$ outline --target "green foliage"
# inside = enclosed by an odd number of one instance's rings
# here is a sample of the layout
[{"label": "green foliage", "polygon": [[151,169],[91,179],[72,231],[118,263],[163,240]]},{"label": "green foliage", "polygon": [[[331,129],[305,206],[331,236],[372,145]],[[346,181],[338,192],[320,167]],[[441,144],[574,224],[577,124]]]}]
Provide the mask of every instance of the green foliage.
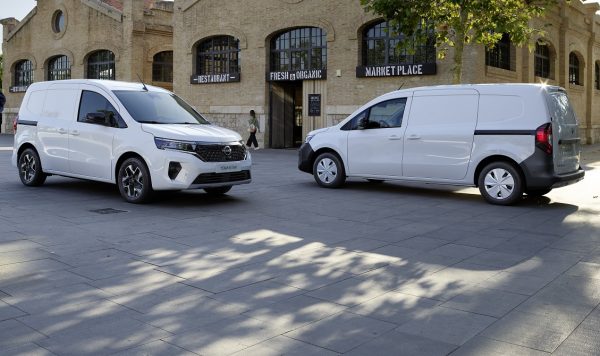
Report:
[{"label": "green foliage", "polygon": [[465,45],[472,43],[482,44],[489,48],[493,47],[502,37],[502,33],[507,33],[514,44],[519,45],[527,44],[533,35],[537,33],[543,33],[544,30],[530,27],[530,20],[544,15],[547,10],[561,2],[561,0],[361,0],[361,4],[369,11],[385,18],[403,34],[404,32],[406,41],[422,41],[426,36],[426,24],[433,25],[436,30],[436,46],[438,50],[438,55],[442,58],[446,56],[449,47],[455,47],[455,72],[459,72],[458,79],[459,83],[462,63],[462,53]]}]

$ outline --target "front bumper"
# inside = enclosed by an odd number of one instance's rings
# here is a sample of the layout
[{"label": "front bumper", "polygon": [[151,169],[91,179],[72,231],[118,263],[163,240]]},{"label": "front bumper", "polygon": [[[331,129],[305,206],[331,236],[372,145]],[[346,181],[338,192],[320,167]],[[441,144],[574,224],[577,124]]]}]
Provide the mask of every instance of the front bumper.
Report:
[{"label": "front bumper", "polygon": [[299,155],[298,166],[299,170],[308,173],[313,174],[313,160],[315,152],[312,148],[309,143],[303,143],[299,150]]},{"label": "front bumper", "polygon": [[[247,158],[242,161],[220,162],[205,162],[191,154],[175,151],[170,151],[166,150],[161,152],[162,154],[155,158],[150,165],[152,184],[154,190],[177,190],[196,189],[247,184],[251,182],[251,167],[252,163],[250,154],[248,153]],[[180,164],[181,168],[177,175],[172,180],[169,176],[169,163],[176,162]]]}]

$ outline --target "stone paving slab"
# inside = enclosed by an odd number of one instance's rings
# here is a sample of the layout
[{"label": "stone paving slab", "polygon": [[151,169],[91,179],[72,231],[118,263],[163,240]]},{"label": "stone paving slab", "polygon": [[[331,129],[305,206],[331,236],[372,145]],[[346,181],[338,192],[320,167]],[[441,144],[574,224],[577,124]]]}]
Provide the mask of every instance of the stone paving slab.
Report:
[{"label": "stone paving slab", "polygon": [[[322,189],[296,168],[296,151],[256,151],[253,184],[234,188],[226,197],[212,198],[200,191],[161,194],[151,205],[124,204],[114,186],[52,176],[42,188],[24,188],[9,161],[10,151],[0,151],[0,355],[151,355],[331,355],[344,353],[355,355],[591,355],[599,353],[600,313],[600,209],[600,145],[585,148],[586,179],[578,184],[551,191],[545,198],[525,199],[513,208],[487,205],[474,188],[422,187],[387,182],[376,185],[353,179],[341,190]],[[100,215],[92,211],[107,208],[124,210],[120,214]],[[0,147],[11,143],[10,136],[0,135]]]}]

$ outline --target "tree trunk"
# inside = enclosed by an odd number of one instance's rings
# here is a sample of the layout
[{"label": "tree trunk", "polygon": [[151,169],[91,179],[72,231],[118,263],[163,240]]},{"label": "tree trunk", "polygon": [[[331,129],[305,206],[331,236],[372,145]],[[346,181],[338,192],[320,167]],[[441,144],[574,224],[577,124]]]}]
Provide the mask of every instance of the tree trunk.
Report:
[{"label": "tree trunk", "polygon": [[467,24],[468,18],[468,13],[461,9],[460,12],[460,23],[455,28],[454,64],[453,73],[453,84],[462,84],[462,71],[463,57],[465,42],[466,29],[468,28]]}]

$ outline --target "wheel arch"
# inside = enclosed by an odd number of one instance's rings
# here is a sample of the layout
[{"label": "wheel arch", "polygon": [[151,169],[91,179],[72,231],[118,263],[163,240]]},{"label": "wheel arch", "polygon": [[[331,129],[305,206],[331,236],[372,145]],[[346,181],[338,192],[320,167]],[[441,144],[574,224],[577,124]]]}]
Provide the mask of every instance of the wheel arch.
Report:
[{"label": "wheel arch", "polygon": [[[17,163],[18,161],[18,160],[23,151],[29,148],[33,149],[38,155],[39,158],[39,153],[37,149],[33,144],[29,142],[24,142],[19,148],[17,152]],[[41,161],[41,158],[40,159]]]},{"label": "wheel arch", "polygon": [[316,150],[311,159],[311,171],[314,166],[315,160],[316,162],[317,157],[323,153],[330,153],[335,155],[342,163],[344,167],[344,171],[345,175],[347,175],[348,169],[347,164],[342,157],[342,155],[334,149],[330,147],[323,147]]},{"label": "wheel arch", "polygon": [[496,162],[504,162],[509,164],[513,166],[519,174],[522,181],[525,187],[527,186],[525,175],[522,169],[518,163],[513,159],[507,156],[503,155],[493,155],[487,157],[479,162],[475,170],[473,177],[473,182],[476,187],[478,187],[479,176],[484,167],[491,163]]},{"label": "wheel arch", "polygon": [[114,172],[113,170],[114,176],[113,180],[116,184],[117,183],[117,179],[120,167],[122,163],[126,160],[130,158],[137,158],[141,159],[148,168],[148,162],[138,153],[132,151],[128,151],[123,153],[119,156],[119,157],[114,167]]}]

